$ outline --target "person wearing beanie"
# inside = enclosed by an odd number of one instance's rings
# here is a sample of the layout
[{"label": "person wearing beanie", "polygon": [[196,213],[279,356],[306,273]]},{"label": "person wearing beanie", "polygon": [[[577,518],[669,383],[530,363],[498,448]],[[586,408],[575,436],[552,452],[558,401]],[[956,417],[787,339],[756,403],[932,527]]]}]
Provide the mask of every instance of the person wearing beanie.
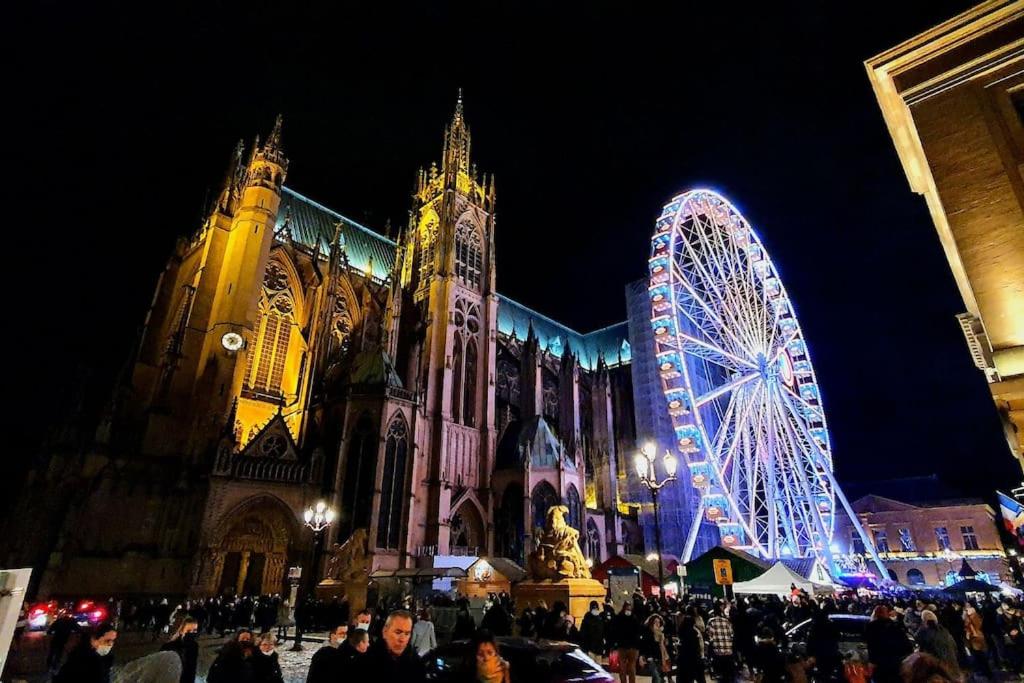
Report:
[{"label": "person wearing beanie", "polygon": [[922,624],[915,635],[915,639],[921,651],[936,657],[953,672],[958,672],[957,648],[954,639],[947,629],[938,623],[937,615],[932,610],[922,610],[921,615]]}]

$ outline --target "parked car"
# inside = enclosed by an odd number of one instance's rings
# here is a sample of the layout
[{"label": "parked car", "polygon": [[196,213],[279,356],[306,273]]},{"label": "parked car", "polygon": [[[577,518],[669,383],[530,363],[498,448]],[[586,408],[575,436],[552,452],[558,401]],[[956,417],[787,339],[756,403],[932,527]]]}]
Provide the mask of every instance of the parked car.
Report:
[{"label": "parked car", "polygon": [[35,603],[28,607],[27,612],[27,630],[33,631],[46,630],[53,622],[56,618],[59,611],[59,604],[55,601],[43,602]]},{"label": "parked car", "polygon": [[108,615],[108,608],[103,604],[86,599],[78,601],[74,607],[73,617],[78,624],[83,627],[88,627],[95,626],[106,620]]},{"label": "parked car", "polygon": [[[574,644],[556,641],[536,640],[517,637],[498,637],[499,654],[509,662],[512,683],[565,683],[574,682],[615,683],[612,676]],[[473,671],[475,654],[469,641],[461,640],[439,647],[424,656],[428,680],[441,682],[454,681],[465,671]]]},{"label": "parked car", "polygon": [[[871,617],[866,615],[844,614],[833,614],[829,616],[829,622],[836,627],[839,635],[839,651],[844,659],[852,657],[863,662],[868,662],[866,629]],[[790,651],[802,654],[806,653],[808,639],[811,631],[812,621],[808,619],[797,624],[786,631]],[[912,636],[904,632],[912,648],[916,646]]]}]

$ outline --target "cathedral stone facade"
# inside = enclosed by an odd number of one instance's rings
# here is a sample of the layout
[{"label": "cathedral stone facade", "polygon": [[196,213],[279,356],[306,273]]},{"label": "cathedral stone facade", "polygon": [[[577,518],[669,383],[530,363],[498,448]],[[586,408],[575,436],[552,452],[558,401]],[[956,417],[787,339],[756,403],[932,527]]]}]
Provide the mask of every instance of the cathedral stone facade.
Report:
[{"label": "cathedral stone facade", "polygon": [[87,439],[56,439],[44,462],[32,472],[6,528],[0,558],[9,566],[34,565],[40,595],[210,594],[282,591],[289,565],[311,563],[313,538],[301,521],[304,508],[323,499],[339,512],[325,542],[343,542],[357,529],[366,529],[374,570],[426,566],[436,554],[481,554],[525,560],[549,505],[564,503],[594,564],[614,554],[640,551],[643,540],[624,482],[637,439],[626,322],[583,335],[500,295],[495,289],[495,188],[493,176],[477,174],[461,99],[445,132],[440,162],[417,174],[408,227],[393,240],[348,219],[285,186],[288,164],[282,146],[280,117],[266,141],[235,150],[218,199],[200,230],[177,246],[160,279],[134,355],[100,422]]}]

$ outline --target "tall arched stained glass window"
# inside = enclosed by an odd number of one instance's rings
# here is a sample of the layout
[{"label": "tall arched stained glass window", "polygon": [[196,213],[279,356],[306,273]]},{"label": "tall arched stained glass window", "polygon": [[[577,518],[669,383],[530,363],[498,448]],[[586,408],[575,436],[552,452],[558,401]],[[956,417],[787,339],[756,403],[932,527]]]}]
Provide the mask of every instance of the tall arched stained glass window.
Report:
[{"label": "tall arched stained glass window", "polygon": [[339,538],[345,538],[356,529],[369,527],[375,481],[378,441],[373,422],[368,414],[362,414],[348,439],[344,479],[342,485],[342,494],[341,517],[339,521]]},{"label": "tall arched stained glass window", "polygon": [[470,223],[461,223],[456,230],[456,247],[455,251],[456,257],[456,275],[463,283],[478,289],[482,280],[482,249],[480,236],[476,228]]},{"label": "tall arched stained glass window", "polygon": [[467,341],[465,357],[465,380],[463,393],[464,401],[464,406],[462,414],[463,424],[474,427],[475,421],[477,370],[477,348],[475,339],[471,338]]},{"label": "tall arched stained glass window", "polygon": [[247,352],[245,377],[243,379],[244,389],[254,397],[281,397],[282,385],[294,323],[294,301],[286,270],[280,263],[271,260],[266,268],[259,308],[261,314],[257,324],[256,342]]},{"label": "tall arched stained glass window", "polygon": [[453,420],[458,422],[461,412],[461,406],[463,366],[463,351],[461,335],[456,331],[454,338],[452,360],[451,415]]},{"label": "tall arched stained glass window", "polygon": [[583,515],[581,499],[578,491],[575,486],[570,484],[568,488],[566,499],[566,505],[569,511],[568,516],[568,520],[569,525],[581,532],[583,531]]},{"label": "tall arched stained glass window", "polygon": [[391,422],[385,440],[384,468],[382,474],[381,494],[377,528],[377,547],[381,548],[396,549],[400,547],[406,467],[408,448],[408,430],[404,419],[399,415]]}]

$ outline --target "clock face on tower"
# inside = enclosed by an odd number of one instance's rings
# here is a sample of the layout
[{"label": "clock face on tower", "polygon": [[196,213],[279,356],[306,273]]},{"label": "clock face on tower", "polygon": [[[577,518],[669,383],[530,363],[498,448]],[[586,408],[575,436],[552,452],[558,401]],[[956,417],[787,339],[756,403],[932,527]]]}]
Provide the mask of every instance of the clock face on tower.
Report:
[{"label": "clock face on tower", "polygon": [[227,332],[222,337],[221,341],[224,348],[229,351],[234,352],[243,348],[244,344],[244,338],[236,332]]}]

